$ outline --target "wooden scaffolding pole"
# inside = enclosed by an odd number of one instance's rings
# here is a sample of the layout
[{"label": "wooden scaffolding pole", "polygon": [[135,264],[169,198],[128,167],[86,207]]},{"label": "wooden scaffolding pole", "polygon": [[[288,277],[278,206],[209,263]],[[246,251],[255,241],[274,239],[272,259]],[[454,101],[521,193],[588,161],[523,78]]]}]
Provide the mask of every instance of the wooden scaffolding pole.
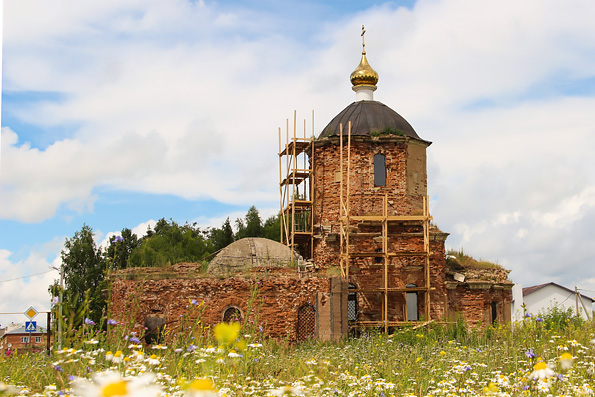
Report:
[{"label": "wooden scaffolding pole", "polygon": [[[304,129],[303,134],[297,134],[297,112],[294,110],[293,133],[290,134],[289,118],[286,122],[285,144],[281,145],[281,129],[279,129],[279,154],[281,219],[280,224],[281,242],[295,250],[299,246],[299,251],[306,259],[313,258],[313,224],[314,220],[313,207],[313,197],[314,189],[312,181],[314,177],[313,158],[314,126],[312,126],[312,137],[307,138],[306,121],[304,119]],[[312,112],[312,119],[314,122],[314,112]],[[303,156],[302,162],[298,156]],[[284,167],[282,157],[285,157]]]},{"label": "wooden scaffolding pole", "polygon": [[289,119],[286,119],[286,138],[285,151],[286,157],[285,155],[286,162],[285,173],[286,177],[285,190],[285,207],[286,209],[284,215],[286,219],[285,224],[285,244],[289,245],[291,244],[290,239],[289,220],[289,216],[287,213],[287,209],[290,201],[289,192],[288,178],[290,177],[290,169],[289,148]]},{"label": "wooden scaffolding pole", "polygon": [[280,204],[279,221],[280,233],[280,237],[281,243],[284,243],[283,238],[284,240],[284,229],[283,229],[285,221],[284,206],[283,186],[282,183],[283,182],[282,175],[283,175],[282,170],[282,155],[281,157],[282,150],[281,127],[279,127],[278,132],[279,146],[278,150],[279,156],[278,154],[279,160],[279,184]]},{"label": "wooden scaffolding pole", "polygon": [[[310,157],[309,155],[310,163],[309,167],[312,171],[310,181],[310,199],[312,203],[310,214],[310,224],[313,229],[314,223],[314,218],[315,188],[314,190],[315,182],[315,172],[314,174],[315,166],[315,134],[314,121],[315,123],[314,114],[314,110],[312,110],[312,130],[310,152]],[[313,232],[310,241],[310,258],[314,259],[314,253]]]},{"label": "wooden scaffolding pole", "polygon": [[296,168],[296,164],[297,160],[296,155],[296,116],[296,112],[294,109],[293,134],[292,157],[292,186],[290,202],[294,204],[291,207],[291,244],[292,250],[295,246],[295,204],[294,202],[296,198],[295,195],[295,186],[297,169]]},{"label": "wooden scaffolding pole", "polygon": [[429,234],[430,222],[428,196],[424,196],[423,201],[423,208],[424,220],[423,225],[424,241],[425,263],[425,285],[426,289],[425,294],[425,315],[426,321],[431,321],[430,314],[430,306],[431,302],[430,295],[430,290],[431,286],[430,279],[430,247]]},{"label": "wooden scaffolding pole", "polygon": [[339,170],[340,182],[339,207],[340,233],[340,258],[341,276],[347,279],[347,275],[346,264],[348,267],[348,262],[349,260],[344,249],[344,236],[345,232],[344,219],[343,187],[343,126],[344,125],[340,124],[339,129],[340,151],[340,159],[339,164],[340,172]]},{"label": "wooden scaffolding pole", "polygon": [[389,332],[388,331],[388,198],[386,192],[383,201],[383,209],[382,232],[382,246],[384,269],[384,292],[383,290],[384,298],[384,313],[383,311],[384,329],[385,333]]},{"label": "wooden scaffolding pole", "polygon": [[350,162],[351,144],[351,121],[348,121],[348,134],[347,157],[347,189],[346,196],[347,194],[346,213],[346,223],[347,227],[346,234],[346,254],[347,260],[346,265],[346,278],[349,283],[349,272],[350,262],[349,258],[350,252],[350,245],[349,232],[351,220],[350,219],[350,174],[351,176],[350,168],[351,160]]}]

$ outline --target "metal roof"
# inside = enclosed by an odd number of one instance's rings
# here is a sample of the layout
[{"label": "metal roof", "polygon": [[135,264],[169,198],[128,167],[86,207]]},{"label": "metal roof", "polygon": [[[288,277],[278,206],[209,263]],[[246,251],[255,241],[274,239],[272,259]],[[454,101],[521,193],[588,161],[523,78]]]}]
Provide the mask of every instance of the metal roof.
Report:
[{"label": "metal roof", "polygon": [[322,138],[332,136],[339,136],[341,123],[343,126],[343,134],[347,135],[348,122],[351,121],[351,135],[367,136],[374,132],[380,133],[388,128],[394,131],[400,131],[405,136],[423,141],[417,134],[411,125],[401,116],[389,107],[378,101],[372,101],[365,100],[352,103],[337,115],[333,119],[323,130],[318,138]]},{"label": "metal roof", "polygon": [[[575,291],[560,285],[553,282],[548,282],[550,283],[546,283],[538,285],[522,288],[523,297],[537,291],[545,287],[550,285],[555,286],[569,292],[573,294],[575,293]],[[593,298],[587,296],[581,293],[579,293],[583,298],[592,302],[595,302]]]},{"label": "metal roof", "polygon": [[27,332],[24,325],[21,326],[13,329],[5,333],[4,335],[19,334],[35,334],[33,335],[39,334],[43,334],[47,333],[47,331],[46,327],[39,326],[37,327],[37,331],[33,332]]}]

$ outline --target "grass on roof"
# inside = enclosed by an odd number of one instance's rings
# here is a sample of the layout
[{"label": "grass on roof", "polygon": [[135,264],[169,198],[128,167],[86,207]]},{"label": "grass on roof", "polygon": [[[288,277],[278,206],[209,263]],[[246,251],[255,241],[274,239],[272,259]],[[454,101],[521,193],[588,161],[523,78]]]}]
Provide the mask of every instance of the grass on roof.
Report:
[{"label": "grass on roof", "polygon": [[481,260],[477,260],[465,253],[462,248],[458,250],[451,249],[447,251],[447,265],[459,265],[465,268],[484,269],[501,269],[504,268],[500,265],[492,262]]}]

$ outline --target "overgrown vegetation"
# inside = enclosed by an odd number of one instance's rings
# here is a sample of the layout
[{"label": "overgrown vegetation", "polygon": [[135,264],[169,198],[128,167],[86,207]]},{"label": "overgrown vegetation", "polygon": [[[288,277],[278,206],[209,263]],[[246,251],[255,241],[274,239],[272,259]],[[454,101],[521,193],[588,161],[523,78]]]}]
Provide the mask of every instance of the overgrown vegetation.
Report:
[{"label": "overgrown vegetation", "polygon": [[405,136],[405,132],[399,129],[391,127],[387,127],[381,130],[374,130],[370,132],[370,136],[375,137],[391,135],[400,136]]},{"label": "overgrown vegetation", "polygon": [[446,260],[447,265],[456,267],[460,266],[464,268],[494,269],[502,269],[502,267],[498,264],[487,261],[477,260],[466,254],[462,248],[459,250],[455,250],[451,249],[447,251]]},{"label": "overgrown vegetation", "polygon": [[[447,326],[431,325],[427,328],[398,330],[390,335],[368,331],[359,337],[335,342],[310,341],[296,346],[280,341],[266,340],[257,321],[240,324],[219,324],[212,332],[199,321],[203,305],[190,299],[188,312],[181,321],[183,328],[165,330],[167,344],[154,346],[141,344],[142,335],[134,334],[127,324],[111,322],[110,332],[104,333],[96,326],[86,326],[84,334],[66,349],[55,351],[49,357],[42,354],[11,354],[0,357],[0,381],[19,388],[13,391],[24,394],[43,393],[48,396],[64,395],[132,395],[155,396],[160,389],[165,396],[183,395],[268,396],[294,395],[319,396],[584,396],[593,394],[593,378],[595,357],[593,343],[593,324],[563,313],[551,312],[527,316],[520,324],[468,329],[461,321]],[[110,394],[116,384],[128,385],[127,394]],[[98,377],[95,383],[78,379]],[[108,370],[109,378],[98,376]]]}]

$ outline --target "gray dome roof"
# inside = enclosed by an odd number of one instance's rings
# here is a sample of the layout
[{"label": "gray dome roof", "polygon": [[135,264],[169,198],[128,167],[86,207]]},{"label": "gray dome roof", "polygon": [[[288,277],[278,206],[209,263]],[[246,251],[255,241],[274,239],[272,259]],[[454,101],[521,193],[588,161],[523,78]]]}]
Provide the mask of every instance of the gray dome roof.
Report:
[{"label": "gray dome roof", "polygon": [[343,126],[343,134],[347,135],[348,121],[351,121],[351,135],[365,136],[376,133],[380,135],[386,134],[401,135],[416,139],[421,140],[413,128],[405,119],[392,109],[380,102],[364,100],[355,102],[348,106],[336,116],[323,130],[318,138],[322,138],[332,136],[339,136],[341,123]]},{"label": "gray dome roof", "polygon": [[287,246],[278,242],[264,238],[248,237],[236,241],[221,250],[213,259],[210,263],[207,270],[208,274],[226,274],[246,270],[257,267],[286,267],[292,265],[296,265],[303,260],[300,256],[296,254]]}]

